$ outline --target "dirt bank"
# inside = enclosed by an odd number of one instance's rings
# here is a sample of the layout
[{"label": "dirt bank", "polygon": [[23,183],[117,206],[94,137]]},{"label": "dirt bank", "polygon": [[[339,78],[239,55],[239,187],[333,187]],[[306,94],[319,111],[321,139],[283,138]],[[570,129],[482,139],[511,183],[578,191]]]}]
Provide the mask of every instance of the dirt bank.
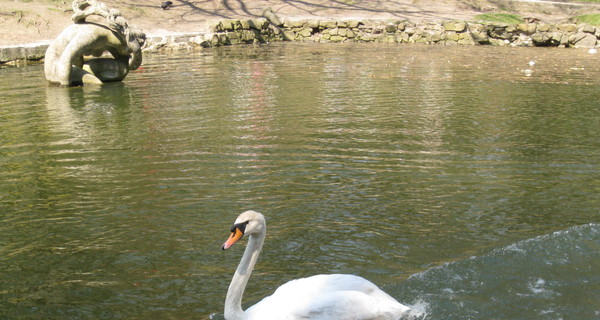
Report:
[{"label": "dirt bank", "polygon": [[[415,22],[449,20],[472,20],[478,13],[508,10],[552,22],[556,22],[582,10],[578,7],[562,7],[551,5],[525,5],[518,2],[504,1],[499,5],[492,0],[358,0],[210,0],[198,1],[172,0],[173,6],[167,10],[161,10],[160,5],[162,0],[106,0],[105,3],[110,7],[119,9],[131,24],[139,26],[148,34],[160,34],[172,32],[196,32],[205,30],[216,20],[227,18],[246,18],[260,16],[265,8],[271,7],[276,14],[283,18],[314,18],[323,19],[358,18],[365,19],[369,18],[409,20]],[[65,27],[71,24],[71,2],[67,0],[36,0],[32,1],[0,0],[0,46],[31,43],[54,39]]]}]

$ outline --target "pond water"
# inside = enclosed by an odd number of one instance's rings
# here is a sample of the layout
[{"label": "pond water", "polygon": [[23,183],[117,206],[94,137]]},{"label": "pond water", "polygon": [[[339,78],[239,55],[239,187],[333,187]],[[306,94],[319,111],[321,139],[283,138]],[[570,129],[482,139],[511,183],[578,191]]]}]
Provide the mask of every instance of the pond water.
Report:
[{"label": "pond water", "polygon": [[583,50],[564,49],[373,45],[273,44],[264,46],[235,46],[171,55],[148,55],[141,69],[129,75],[124,82],[97,87],[62,88],[46,85],[41,64],[0,70],[0,319],[221,319],[225,293],[246,241],[223,253],[220,249],[237,215],[248,208],[263,212],[268,219],[267,241],[243,300],[250,306],[289,279],[320,273],[353,273],[369,279],[414,310],[409,319],[589,319],[600,316],[600,68],[598,57]]}]

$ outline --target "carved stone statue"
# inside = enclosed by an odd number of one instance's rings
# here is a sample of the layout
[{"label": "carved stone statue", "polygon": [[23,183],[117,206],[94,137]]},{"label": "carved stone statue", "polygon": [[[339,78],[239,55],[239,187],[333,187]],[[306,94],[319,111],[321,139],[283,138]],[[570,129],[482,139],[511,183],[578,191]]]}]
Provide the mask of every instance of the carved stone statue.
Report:
[{"label": "carved stone statue", "polygon": [[[120,81],[128,74],[129,70],[136,70],[142,64],[142,54],[141,50],[145,42],[145,35],[141,29],[133,26],[129,26],[126,20],[118,10],[108,8],[104,3],[93,0],[74,0],[72,4],[74,12],[72,16],[74,24],[66,28],[53,42],[47,49],[45,59],[45,76],[49,82],[67,86],[88,83],[101,83],[115,81]],[[85,21],[92,16],[100,21]]]}]

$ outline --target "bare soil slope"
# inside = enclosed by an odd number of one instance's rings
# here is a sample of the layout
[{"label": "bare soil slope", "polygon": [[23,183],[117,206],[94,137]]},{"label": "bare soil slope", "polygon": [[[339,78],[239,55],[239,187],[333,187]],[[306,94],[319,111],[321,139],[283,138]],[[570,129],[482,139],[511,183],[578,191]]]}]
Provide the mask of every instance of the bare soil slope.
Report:
[{"label": "bare soil slope", "polygon": [[[131,24],[139,26],[148,34],[155,34],[175,32],[197,32],[206,30],[215,20],[227,18],[244,18],[260,16],[265,8],[270,7],[282,18],[307,18],[330,19],[350,18],[407,19],[415,22],[447,20],[472,20],[475,15],[483,11],[510,10],[524,14],[528,14],[529,9],[516,7],[509,1],[504,1],[499,5],[493,2],[499,0],[197,0],[172,0],[173,6],[167,10],[161,10],[160,5],[162,0],[104,0],[109,7],[119,9]],[[71,24],[71,0],[0,0],[0,45],[12,45],[37,42],[54,39],[65,27]],[[569,13],[563,10],[534,10],[533,15],[542,19],[553,20],[565,18]]]}]

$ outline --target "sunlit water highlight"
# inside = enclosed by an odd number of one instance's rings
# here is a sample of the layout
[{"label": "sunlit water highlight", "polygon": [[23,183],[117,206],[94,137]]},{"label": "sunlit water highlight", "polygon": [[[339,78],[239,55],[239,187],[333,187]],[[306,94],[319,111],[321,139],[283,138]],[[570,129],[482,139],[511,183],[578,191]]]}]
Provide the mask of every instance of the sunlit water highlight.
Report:
[{"label": "sunlit water highlight", "polygon": [[96,87],[63,88],[46,86],[41,65],[0,69],[0,198],[0,319],[191,319],[221,318],[225,291],[243,248],[219,252],[230,226],[240,211],[253,208],[267,215],[269,229],[264,251],[244,297],[247,305],[256,302],[287,280],[319,273],[354,273],[369,279],[404,303],[415,305],[415,317],[430,319],[585,319],[599,316],[599,237],[600,89],[598,57],[576,50],[397,46],[276,44],[267,46],[229,47],[171,56],[147,56],[142,69],[129,75],[123,83]]}]

